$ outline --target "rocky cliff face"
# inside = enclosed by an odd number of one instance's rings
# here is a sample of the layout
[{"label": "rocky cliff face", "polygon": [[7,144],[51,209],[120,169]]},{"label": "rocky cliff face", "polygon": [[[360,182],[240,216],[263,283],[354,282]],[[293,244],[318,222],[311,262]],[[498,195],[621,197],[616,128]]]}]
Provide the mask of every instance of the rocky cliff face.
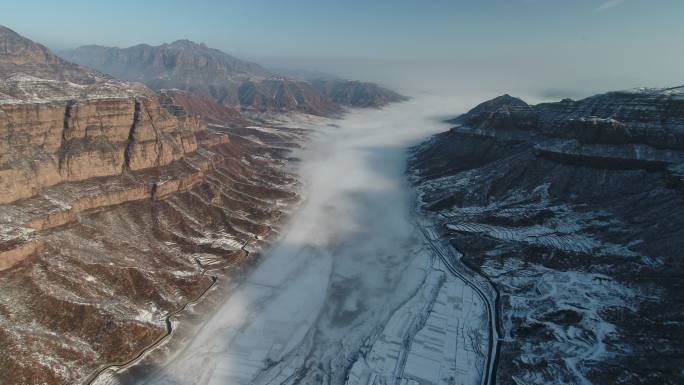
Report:
[{"label": "rocky cliff face", "polygon": [[208,97],[222,105],[238,107],[247,112],[265,113],[296,111],[323,116],[337,115],[342,111],[341,106],[366,107],[378,107],[391,102],[404,100],[402,96],[373,84],[342,80],[313,82],[276,76],[256,64],[241,61],[217,50],[185,40],[155,47],[143,45],[123,49],[94,46],[86,46],[64,53],[65,58],[126,80],[143,82],[155,90],[174,88],[189,91],[197,95]]},{"label": "rocky cliff face", "polygon": [[[152,93],[123,89],[123,85],[118,86],[124,95],[104,92],[100,95],[78,94],[80,87],[73,83],[14,76],[0,86],[18,86],[35,94],[41,94],[45,85],[62,90],[77,88],[74,94],[66,92],[63,99],[50,95],[42,100],[35,100],[22,98],[4,100],[0,106],[0,140],[3,151],[0,161],[0,203],[6,203],[32,196],[41,188],[51,186],[61,182],[86,180],[95,177],[118,175],[125,169],[136,170],[166,165],[197,149],[196,139],[193,132],[159,104],[157,96]],[[5,88],[0,88],[6,95],[12,91]],[[102,91],[97,86],[92,91]]]},{"label": "rocky cliff face", "polygon": [[537,383],[672,384],[684,381],[678,362],[684,354],[680,341],[684,339],[681,303],[682,249],[684,245],[684,191],[682,187],[684,116],[684,87],[668,89],[644,89],[608,93],[581,100],[531,105],[507,95],[485,102],[456,120],[459,125],[418,147],[410,166],[420,191],[422,211],[434,219],[443,237],[448,239],[467,265],[490,278],[501,293],[503,338],[497,382],[501,384]]},{"label": "rocky cliff face", "polygon": [[106,365],[125,362],[166,337],[176,317],[192,317],[187,305],[203,297],[207,307],[219,300],[213,289],[249,264],[260,247],[274,235],[288,205],[296,201],[297,182],[286,169],[288,153],[306,132],[279,127],[228,128],[244,121],[231,109],[177,90],[157,94],[143,85],[121,82],[55,57],[48,50],[6,29],[0,39],[0,79],[0,346],[0,383],[72,384],[85,382]]}]

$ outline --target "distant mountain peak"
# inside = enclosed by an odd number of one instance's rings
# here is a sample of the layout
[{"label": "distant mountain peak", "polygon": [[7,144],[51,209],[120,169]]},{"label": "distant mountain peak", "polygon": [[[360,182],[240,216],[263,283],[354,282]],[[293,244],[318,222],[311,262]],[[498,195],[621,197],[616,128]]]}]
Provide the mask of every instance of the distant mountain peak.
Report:
[{"label": "distant mountain peak", "polygon": [[221,51],[187,39],[182,39],[158,46],[140,45],[122,49],[90,46],[80,47],[65,54],[68,59],[112,75],[123,80],[143,82],[154,90],[179,89],[210,98],[220,104],[257,112],[281,112],[294,110],[317,115],[335,115],[342,111],[341,105],[356,107],[377,107],[392,102],[406,100],[402,96],[371,83],[355,82],[337,79],[309,81],[278,76],[258,64],[241,60]]},{"label": "distant mountain peak", "polygon": [[144,82],[156,89],[167,88],[187,89],[189,84],[200,85],[210,83],[220,84],[250,77],[266,78],[272,76],[271,72],[257,64],[241,60],[219,50],[210,48],[203,43],[197,43],[187,39],[182,39],[156,46],[141,44],[126,48],[91,46],[83,46],[64,53],[66,59],[94,68],[124,80]]},{"label": "distant mountain peak", "polygon": [[182,48],[189,48],[208,49],[208,48],[205,43],[197,43],[191,40],[187,39],[179,39],[169,44],[165,44],[166,46]]},{"label": "distant mountain peak", "polygon": [[507,93],[488,100],[479,104],[465,114],[463,114],[453,119],[447,120],[446,123],[461,124],[468,122],[472,122],[472,120],[477,118],[486,113],[492,113],[500,109],[525,109],[530,108],[528,104],[520,98],[514,97]]},{"label": "distant mountain peak", "polygon": [[526,105],[528,104],[521,99],[516,97],[514,97],[507,93],[506,93],[502,95],[501,95],[483,103],[481,104],[490,103],[504,104],[521,105]]}]

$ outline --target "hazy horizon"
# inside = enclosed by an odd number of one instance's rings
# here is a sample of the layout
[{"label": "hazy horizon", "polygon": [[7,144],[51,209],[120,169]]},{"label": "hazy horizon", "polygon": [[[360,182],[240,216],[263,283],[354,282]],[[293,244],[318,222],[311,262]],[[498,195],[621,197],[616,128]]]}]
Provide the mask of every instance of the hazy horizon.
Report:
[{"label": "hazy horizon", "polygon": [[59,52],[86,44],[125,47],[143,43],[154,45],[185,39],[201,42],[242,59],[256,62],[270,68],[292,68],[326,72],[345,78],[374,81],[408,94],[427,92],[446,94],[475,92],[485,97],[506,93],[527,97],[535,101],[585,97],[598,92],[637,87],[669,87],[683,84],[684,51],[676,49],[684,33],[684,28],[678,15],[684,14],[684,3],[677,1],[648,2],[637,0],[583,0],[570,3],[538,0],[492,1],[485,4],[461,1],[381,1],[370,4],[354,0],[343,4],[298,0],[285,3],[261,1],[145,2],[120,1],[115,4],[99,4],[76,0],[51,4],[35,1],[7,4],[5,18],[0,23]]}]

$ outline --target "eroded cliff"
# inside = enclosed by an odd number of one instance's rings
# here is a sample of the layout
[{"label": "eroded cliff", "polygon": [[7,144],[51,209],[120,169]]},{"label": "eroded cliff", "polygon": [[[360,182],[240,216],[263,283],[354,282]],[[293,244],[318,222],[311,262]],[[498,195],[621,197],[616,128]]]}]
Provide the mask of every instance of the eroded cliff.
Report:
[{"label": "eroded cliff", "polygon": [[[11,101],[0,104],[0,141],[2,145],[2,156],[0,160],[0,203],[6,203],[35,195],[39,189],[60,183],[121,174],[124,169],[138,170],[166,165],[197,149],[197,140],[193,129],[161,107],[155,95],[134,94],[124,97],[81,98],[58,101],[53,99],[37,102]],[[28,82],[37,83],[33,78]],[[65,83],[64,87],[72,86]]]},{"label": "eroded cliff", "polygon": [[[296,129],[263,125],[237,129],[246,120],[209,100],[175,92],[155,93],[141,84],[125,83],[57,58],[42,47],[3,28],[0,35],[0,317],[0,383],[72,384],[87,381],[107,365],[125,363],[169,334],[170,315],[193,318],[194,310],[186,305],[213,293],[216,285],[237,278],[264,243],[273,237],[289,206],[297,200],[297,181],[288,170],[288,154],[307,133]],[[202,306],[209,307],[219,296]],[[1,50],[11,46],[10,54]]]}]

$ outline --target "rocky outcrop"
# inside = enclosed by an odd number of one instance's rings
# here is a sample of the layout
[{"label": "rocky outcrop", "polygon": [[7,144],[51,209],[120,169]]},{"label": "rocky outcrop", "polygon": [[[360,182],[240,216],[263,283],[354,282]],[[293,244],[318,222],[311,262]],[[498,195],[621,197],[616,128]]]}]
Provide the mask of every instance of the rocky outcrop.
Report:
[{"label": "rocky outcrop", "polygon": [[0,137],[3,148],[3,154],[0,160],[0,203],[6,203],[34,195],[38,189],[69,181],[77,181],[120,174],[124,169],[138,170],[166,165],[197,149],[195,133],[160,105],[155,96],[138,95],[124,98],[76,99],[38,103],[0,103]]},{"label": "rocky outcrop", "polygon": [[5,239],[2,246],[4,250],[0,250],[0,270],[4,270],[25,259],[29,256],[36,254],[39,250],[40,247],[44,245],[43,241],[35,238],[23,239],[13,239]]},{"label": "rocky outcrop", "polygon": [[683,274],[680,251],[684,248],[684,205],[681,180],[684,152],[681,144],[684,131],[684,87],[668,89],[643,89],[607,93],[581,100],[531,105],[507,95],[485,102],[456,120],[461,124],[419,146],[411,163],[414,181],[419,186],[422,212],[433,219],[439,232],[463,258],[465,264],[488,277],[500,291],[504,330],[497,384],[539,383],[654,384],[684,382],[677,360],[684,354],[680,342],[684,337],[684,325],[679,304],[683,299],[679,277]]}]

